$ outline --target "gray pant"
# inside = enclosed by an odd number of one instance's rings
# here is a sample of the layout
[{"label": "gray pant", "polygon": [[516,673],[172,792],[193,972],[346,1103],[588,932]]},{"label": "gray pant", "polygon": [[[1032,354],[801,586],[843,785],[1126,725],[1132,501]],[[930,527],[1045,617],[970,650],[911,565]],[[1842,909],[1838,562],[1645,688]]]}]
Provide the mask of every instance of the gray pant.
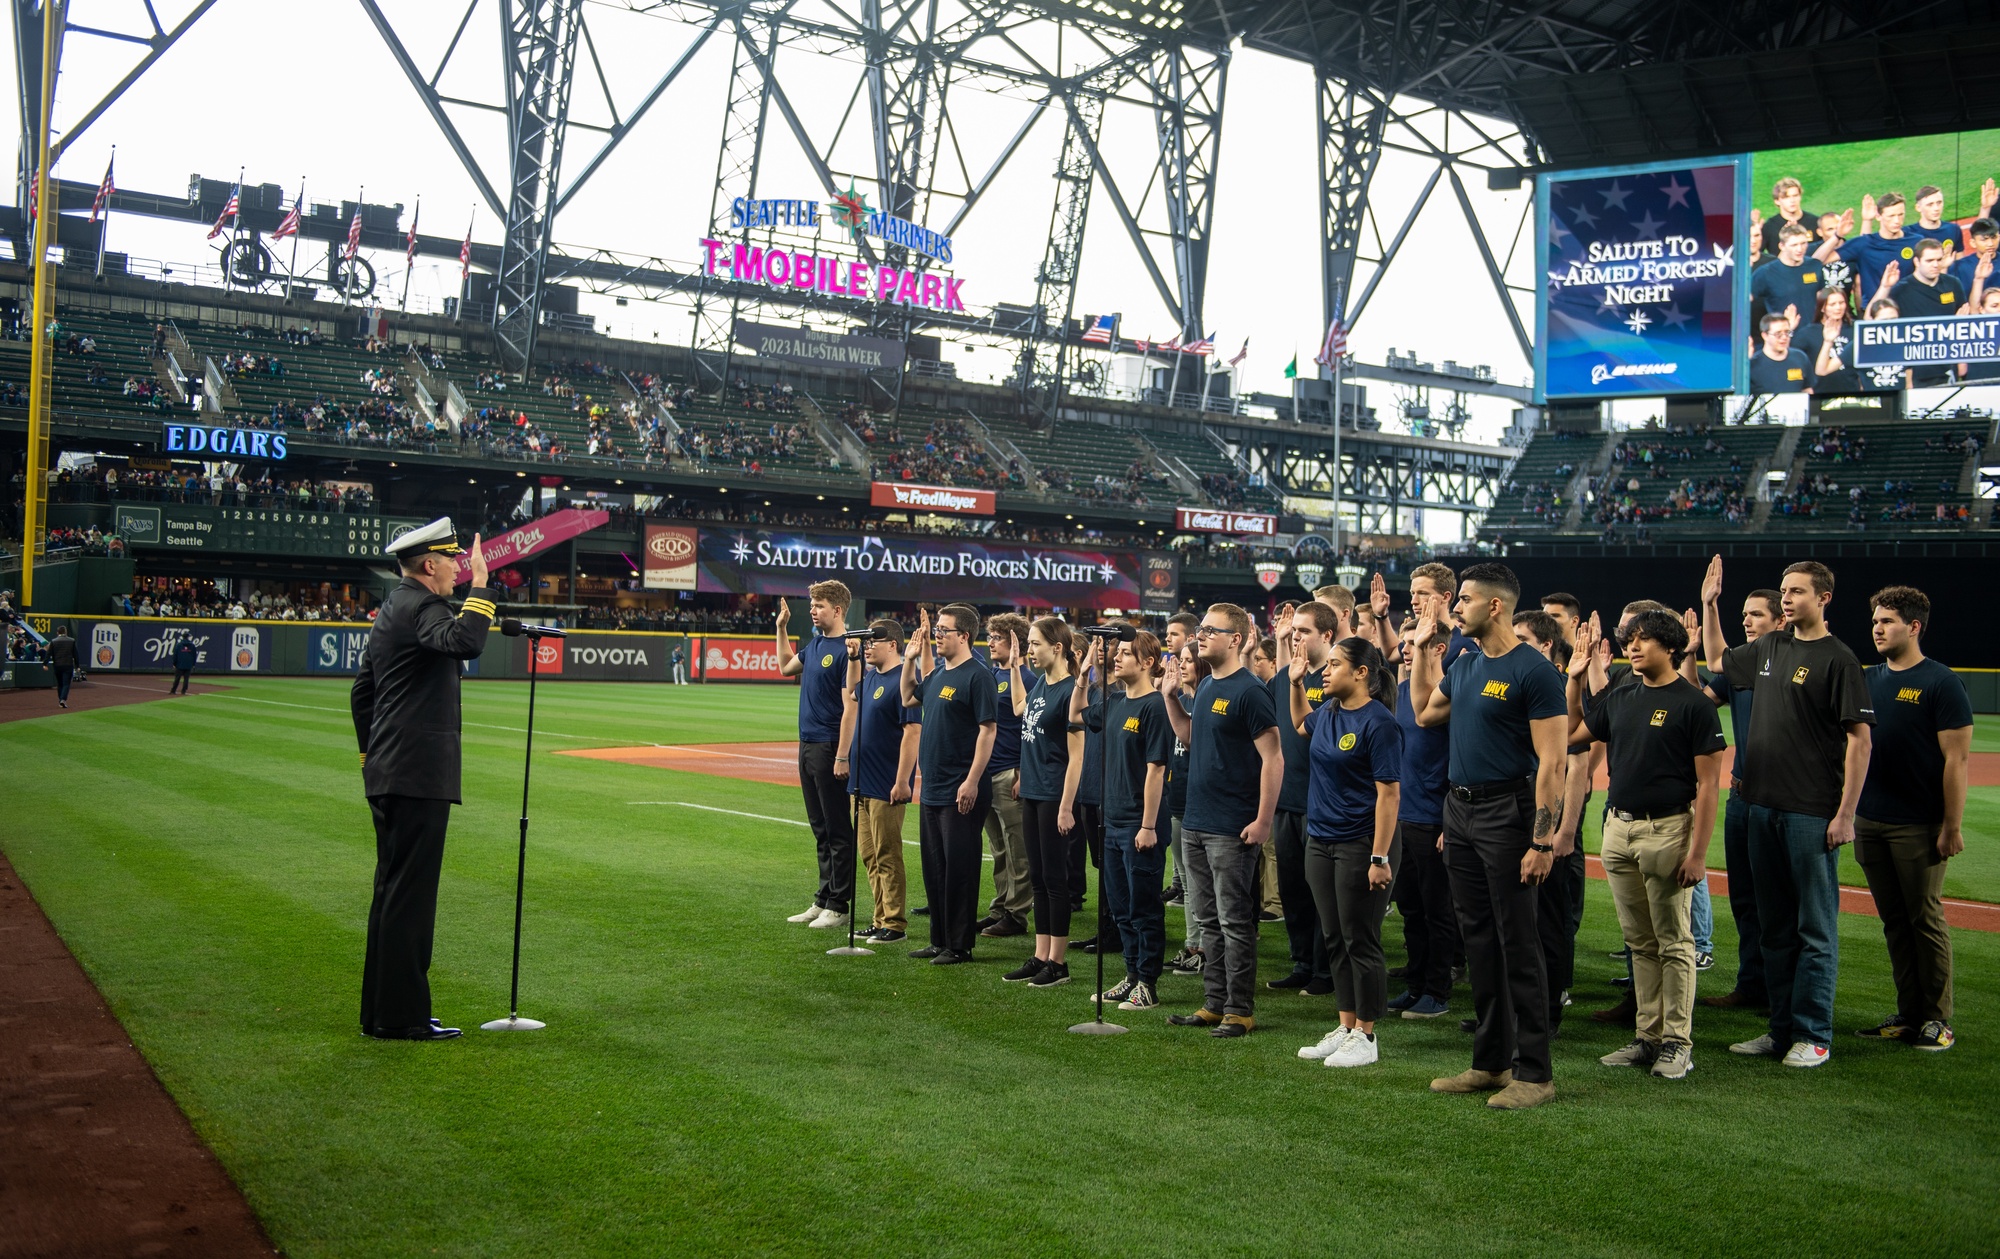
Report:
[{"label": "gray pant", "polygon": [[1202,933],[1197,918],[1191,877],[1187,873],[1182,820],[1181,816],[1172,816],[1170,820],[1171,838],[1169,853],[1174,869],[1174,880],[1181,884],[1183,891],[1183,907],[1185,932],[1184,947],[1198,952],[1202,951]]},{"label": "gray pant", "polygon": [[[1373,845],[1366,841],[1331,842],[1315,839],[1307,841],[1303,875],[1310,884],[1335,988],[1338,1010],[1354,1013],[1364,1023],[1381,1019],[1386,1011],[1386,964],[1381,941],[1381,928],[1391,898],[1392,884],[1377,890],[1369,882]],[[1387,855],[1392,872],[1401,864],[1400,839],[1396,839]]]},{"label": "gray pant", "polygon": [[1220,1014],[1246,1016],[1253,1015],[1259,899],[1260,846],[1245,843],[1240,836],[1184,829],[1181,836],[1182,858],[1186,861],[1188,910],[1199,925],[1205,945],[1204,983],[1207,1009]]}]

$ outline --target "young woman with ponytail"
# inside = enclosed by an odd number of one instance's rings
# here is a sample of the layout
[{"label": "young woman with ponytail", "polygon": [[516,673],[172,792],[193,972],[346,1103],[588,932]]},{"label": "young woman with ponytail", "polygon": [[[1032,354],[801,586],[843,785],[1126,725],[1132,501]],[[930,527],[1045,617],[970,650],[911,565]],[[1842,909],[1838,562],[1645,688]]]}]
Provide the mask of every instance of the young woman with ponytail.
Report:
[{"label": "young woman with ponytail", "polygon": [[1387,976],[1380,935],[1400,854],[1397,824],[1401,770],[1401,731],[1394,714],[1395,679],[1376,645],[1357,636],[1337,641],[1322,675],[1325,703],[1313,710],[1306,699],[1306,662],[1296,657],[1291,665],[1291,721],[1308,742],[1311,770],[1308,795],[1306,873],[1318,911],[1335,983],[1340,1025],[1315,1045],[1302,1047],[1299,1056],[1333,1067],[1363,1067],[1379,1060],[1374,1023],[1386,1014]]},{"label": "young woman with ponytail", "polygon": [[1078,662],[1076,642],[1069,626],[1056,617],[1043,617],[1030,624],[1026,652],[1040,676],[1029,690],[1023,687],[1016,650],[1010,690],[1015,710],[1022,720],[1019,790],[1033,904],[1036,953],[1020,967],[1003,975],[1003,980],[1050,987],[1068,981],[1066,958],[1072,901],[1069,852],[1078,787],[1083,767],[1083,731],[1070,717],[1070,695],[1075,685]]}]

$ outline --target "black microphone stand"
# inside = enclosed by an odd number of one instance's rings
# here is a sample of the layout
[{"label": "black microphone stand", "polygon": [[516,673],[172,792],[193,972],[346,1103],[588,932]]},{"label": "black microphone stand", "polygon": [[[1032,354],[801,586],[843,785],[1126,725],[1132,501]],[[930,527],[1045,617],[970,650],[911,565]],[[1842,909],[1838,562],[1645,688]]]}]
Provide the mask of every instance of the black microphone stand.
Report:
[{"label": "black microphone stand", "polygon": [[[1071,1033],[1089,1035],[1113,1035],[1126,1033],[1129,1028],[1105,1021],[1103,1016],[1104,956],[1109,943],[1104,929],[1106,922],[1103,906],[1105,896],[1104,869],[1108,862],[1102,856],[1110,841],[1104,822],[1104,812],[1109,796],[1109,738],[1108,711],[1109,689],[1108,668],[1100,667],[1100,694],[1097,706],[1101,734],[1099,826],[1100,832],[1100,860],[1097,896],[1095,904],[1098,931],[1096,957],[1095,1016],[1093,1020],[1073,1025],[1066,1029]],[[1099,647],[1109,646],[1100,640]]]},{"label": "black microphone stand", "polygon": [[524,627],[523,632],[528,639],[530,663],[529,677],[530,683],[523,779],[523,799],[520,820],[510,994],[510,1013],[508,1017],[481,1024],[482,1030],[495,1031],[538,1030],[546,1026],[544,1022],[518,1016],[518,1000],[525,872],[525,857],[529,824],[528,807],[536,685],[541,633]]}]

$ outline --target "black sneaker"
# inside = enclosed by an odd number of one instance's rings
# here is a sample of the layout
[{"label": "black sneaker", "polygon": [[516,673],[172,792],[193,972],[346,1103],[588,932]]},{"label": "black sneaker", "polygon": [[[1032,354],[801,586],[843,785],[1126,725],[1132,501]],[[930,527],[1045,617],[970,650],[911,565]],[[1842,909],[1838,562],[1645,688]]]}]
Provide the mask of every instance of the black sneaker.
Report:
[{"label": "black sneaker", "polygon": [[1335,986],[1330,979],[1320,978],[1312,978],[1300,991],[1301,995],[1310,996],[1324,996],[1334,992]]},{"label": "black sneaker", "polygon": [[1096,936],[1079,942],[1073,942],[1069,945],[1071,949],[1093,954],[1097,952],[1098,942]]},{"label": "black sneaker", "polygon": [[1898,1014],[1890,1016],[1874,1027],[1857,1030],[1856,1035],[1863,1038],[1908,1041],[1914,1040],[1918,1033],[1918,1028]]},{"label": "black sneaker", "polygon": [[1932,1020],[1925,1022],[1914,1038],[1908,1041],[1912,1048],[1924,1051],[1937,1052],[1947,1050],[1956,1042],[1952,1029],[1942,1021]]},{"label": "black sneaker", "polygon": [[1185,906],[1185,890],[1183,886],[1177,883],[1169,888],[1162,901],[1163,906]]},{"label": "black sneaker", "polygon": [[914,959],[923,960],[933,960],[942,955],[945,951],[937,946],[933,945],[911,951],[908,956]]},{"label": "black sneaker", "polygon": [[1197,976],[1203,973],[1205,962],[1204,954],[1201,950],[1183,947],[1169,963],[1169,967],[1174,973],[1185,976]]},{"label": "black sneaker", "polygon": [[1064,963],[1045,963],[1040,972],[1030,982],[1030,986],[1039,988],[1057,986],[1070,982],[1069,967]]},{"label": "black sneaker", "polygon": [[1036,957],[1031,957],[1020,966],[1002,975],[1002,981],[1011,983],[1024,982],[1035,979],[1048,964],[1046,960]]},{"label": "black sneaker", "polygon": [[886,928],[876,928],[871,934],[874,942],[882,944],[892,944],[902,942],[908,937],[904,931]]},{"label": "black sneaker", "polygon": [[926,905],[917,908],[912,911],[913,916],[918,916],[929,917],[931,912],[930,907]]},{"label": "black sneaker", "polygon": [[1630,976],[1617,976],[1610,980],[1611,987],[1628,988],[1632,985],[1632,980]]},{"label": "black sneaker", "polygon": [[975,923],[973,930],[977,932],[983,932],[989,928],[994,926],[1006,919],[1006,914],[989,914]]},{"label": "black sneaker", "polygon": [[1712,969],[1715,964],[1715,954],[1711,951],[1697,953],[1695,961],[1695,969],[1699,972],[1704,972]]},{"label": "black sneaker", "polygon": [[1311,979],[1310,973],[1306,971],[1294,971],[1282,978],[1267,982],[1266,987],[1275,990],[1286,990],[1303,988],[1307,986]]},{"label": "black sneaker", "polygon": [[966,963],[973,960],[973,954],[968,951],[942,950],[930,961],[933,966],[946,966]]},{"label": "black sneaker", "polygon": [[1002,938],[1026,934],[1026,927],[1019,919],[1009,915],[989,926],[981,928],[979,934],[989,938]]},{"label": "black sneaker", "polygon": [[1407,964],[1390,968],[1386,972],[1387,976],[1393,978],[1407,978],[1409,971]]},{"label": "black sneaker", "polygon": [[1477,1019],[1461,1019],[1459,1022],[1459,1028],[1462,1033],[1469,1034],[1475,1033],[1477,1029]]}]

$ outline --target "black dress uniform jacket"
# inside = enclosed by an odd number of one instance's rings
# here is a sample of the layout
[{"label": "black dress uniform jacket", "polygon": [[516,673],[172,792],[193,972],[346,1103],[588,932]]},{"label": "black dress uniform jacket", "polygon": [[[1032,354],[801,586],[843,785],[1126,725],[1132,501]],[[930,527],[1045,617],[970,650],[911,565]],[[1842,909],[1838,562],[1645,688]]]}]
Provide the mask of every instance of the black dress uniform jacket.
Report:
[{"label": "black dress uniform jacket", "polygon": [[351,695],[352,714],[363,765],[365,793],[370,798],[387,795],[461,802],[461,662],[481,656],[495,612],[493,589],[472,589],[457,616],[448,601],[407,576],[380,606]]}]

